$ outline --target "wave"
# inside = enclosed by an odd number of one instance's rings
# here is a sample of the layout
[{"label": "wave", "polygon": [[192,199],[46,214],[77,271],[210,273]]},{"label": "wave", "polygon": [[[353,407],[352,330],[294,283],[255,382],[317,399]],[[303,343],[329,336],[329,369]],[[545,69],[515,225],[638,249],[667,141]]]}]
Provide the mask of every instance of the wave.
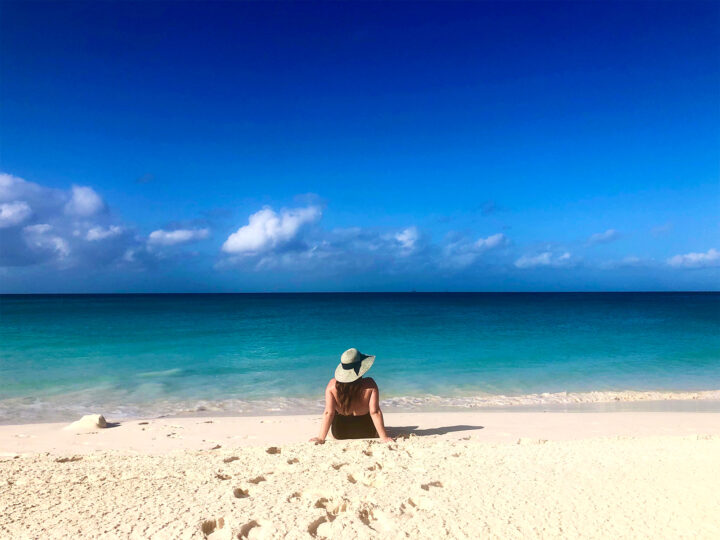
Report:
[{"label": "wave", "polygon": [[138,373],[137,376],[141,378],[162,377],[166,377],[176,375],[183,373],[184,370],[180,368],[173,368],[173,369],[145,372]]},{"label": "wave", "polygon": [[604,391],[541,393],[520,395],[491,395],[450,397],[432,396],[413,397],[409,396],[388,398],[382,401],[387,406],[401,408],[425,408],[429,406],[461,408],[486,408],[553,405],[592,404],[626,402],[671,401],[720,400],[720,390],[695,391],[691,392],[683,391],[629,391]]},{"label": "wave", "polygon": [[[74,420],[87,413],[103,413],[106,417],[117,420],[166,416],[265,415],[317,414],[323,409],[323,401],[316,398],[289,398],[200,400],[194,399],[167,398],[136,402],[127,399],[127,395],[113,396],[109,393],[87,395],[81,391],[42,398],[9,398],[0,400],[0,423],[7,424]],[[477,409],[520,409],[565,408],[570,410],[577,406],[605,405],[604,410],[624,410],[613,406],[618,404],[659,403],[672,410],[672,403],[691,403],[705,402],[708,410],[720,410],[720,389],[700,391],[600,391],[544,393],[513,395],[438,396],[434,395],[389,397],[382,400],[381,405],[388,412],[472,410]]]}]

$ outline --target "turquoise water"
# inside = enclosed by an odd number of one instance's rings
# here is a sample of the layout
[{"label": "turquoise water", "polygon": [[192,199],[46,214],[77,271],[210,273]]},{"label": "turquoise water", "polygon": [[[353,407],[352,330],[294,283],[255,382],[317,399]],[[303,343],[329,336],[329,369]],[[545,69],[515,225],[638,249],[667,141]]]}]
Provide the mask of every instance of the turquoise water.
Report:
[{"label": "turquoise water", "polygon": [[384,400],[396,408],[473,403],[459,398],[482,398],[490,403],[499,395],[520,396],[541,393],[634,390],[641,391],[720,390],[720,293],[494,294],[411,294],[95,295],[63,296],[0,296],[0,423],[74,418],[82,412],[97,411],[116,416],[141,416],[198,411],[222,411],[236,413],[315,410],[343,350],[353,346],[378,358],[370,374],[379,382]]}]

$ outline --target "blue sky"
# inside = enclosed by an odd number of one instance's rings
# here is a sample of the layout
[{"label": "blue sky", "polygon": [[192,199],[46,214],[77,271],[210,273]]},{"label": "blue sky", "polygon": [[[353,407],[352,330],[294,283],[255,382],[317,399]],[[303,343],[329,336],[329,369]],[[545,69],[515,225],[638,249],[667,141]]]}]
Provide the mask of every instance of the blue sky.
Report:
[{"label": "blue sky", "polygon": [[122,3],[0,3],[0,292],[93,292],[403,290],[717,290],[720,283],[720,5],[714,2],[492,3]]}]

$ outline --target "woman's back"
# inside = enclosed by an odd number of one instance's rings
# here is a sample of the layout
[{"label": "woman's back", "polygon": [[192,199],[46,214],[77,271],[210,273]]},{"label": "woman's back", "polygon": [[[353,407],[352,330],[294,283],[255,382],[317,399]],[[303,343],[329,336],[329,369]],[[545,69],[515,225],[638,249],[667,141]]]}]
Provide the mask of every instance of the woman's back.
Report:
[{"label": "woman's back", "polygon": [[340,383],[333,378],[328,385],[335,402],[335,409],[337,413],[346,416],[360,416],[369,414],[370,410],[370,403],[373,391],[377,391],[377,386],[375,382],[372,378],[362,378],[352,383]]}]

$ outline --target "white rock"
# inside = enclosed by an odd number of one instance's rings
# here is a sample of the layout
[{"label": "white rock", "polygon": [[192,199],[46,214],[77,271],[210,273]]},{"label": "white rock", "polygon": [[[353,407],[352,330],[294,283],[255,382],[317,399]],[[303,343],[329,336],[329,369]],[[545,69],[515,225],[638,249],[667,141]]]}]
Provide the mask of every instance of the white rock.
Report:
[{"label": "white rock", "polygon": [[103,415],[99,414],[91,414],[84,416],[79,420],[68,425],[63,429],[74,430],[84,430],[102,428],[107,428],[107,423]]}]

